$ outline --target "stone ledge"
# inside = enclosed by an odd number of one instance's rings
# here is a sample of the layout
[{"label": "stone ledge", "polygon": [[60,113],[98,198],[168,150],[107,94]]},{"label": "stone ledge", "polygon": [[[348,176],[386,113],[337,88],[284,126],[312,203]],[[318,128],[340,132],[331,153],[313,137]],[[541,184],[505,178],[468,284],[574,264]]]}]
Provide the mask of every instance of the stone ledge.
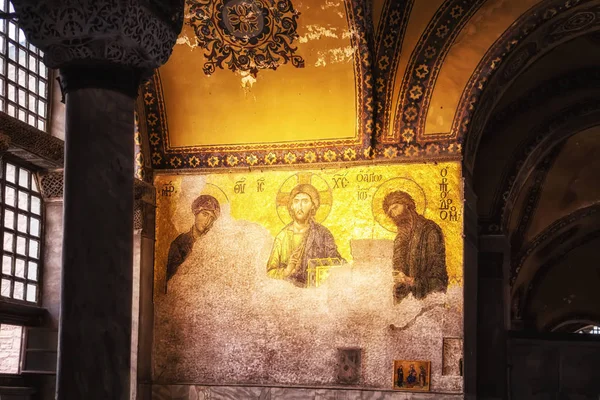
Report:
[{"label": "stone ledge", "polygon": [[7,152],[16,156],[41,168],[47,169],[62,168],[64,164],[64,141],[52,136],[10,116],[0,111],[0,135],[2,135],[2,142],[7,142],[5,146]]},{"label": "stone ledge", "polygon": [[47,310],[41,307],[30,305],[10,302],[8,301],[0,300],[0,323],[28,326],[39,326],[43,324],[45,319],[47,316]]},{"label": "stone ledge", "polygon": [[[143,394],[138,400],[201,400],[205,399],[218,400],[328,400],[455,400],[464,400],[464,394],[425,392],[421,393],[370,389],[294,388],[286,387],[267,387],[255,386],[251,387],[239,386],[208,386],[188,385],[140,385],[138,393]],[[151,386],[151,396],[149,390]]]}]

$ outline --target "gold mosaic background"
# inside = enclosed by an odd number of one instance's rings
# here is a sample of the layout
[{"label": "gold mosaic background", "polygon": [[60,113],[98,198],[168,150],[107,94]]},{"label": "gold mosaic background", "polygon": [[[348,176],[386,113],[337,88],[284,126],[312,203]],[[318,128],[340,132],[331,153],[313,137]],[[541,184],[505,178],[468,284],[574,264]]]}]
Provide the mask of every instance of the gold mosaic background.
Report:
[{"label": "gold mosaic background", "polygon": [[[463,379],[441,375],[443,337],[462,337],[462,275],[463,245],[462,186],[460,165],[457,161],[433,164],[373,165],[333,169],[252,171],[212,174],[160,175],[154,179],[158,197],[155,266],[155,378],[169,382],[228,383],[335,384],[335,359],[338,347],[358,347],[362,349],[364,360],[361,385],[388,388],[394,359],[432,360],[432,389],[460,392]],[[275,237],[290,220],[287,210],[281,206],[286,194],[299,182],[310,182],[321,192],[321,204],[315,220],[330,230],[341,256],[349,262],[331,274],[321,287],[304,289],[285,281],[267,278],[266,266]],[[381,211],[382,197],[391,190],[404,190],[414,197],[418,213],[440,225],[445,238],[447,271],[449,280],[447,293],[432,293],[420,301],[411,296],[394,304],[392,274],[393,224]],[[169,282],[169,290],[165,292],[166,262],[170,244],[179,234],[189,231],[194,219],[189,206],[199,194],[211,194],[221,203],[221,216],[206,235],[197,240],[190,255]]]}]

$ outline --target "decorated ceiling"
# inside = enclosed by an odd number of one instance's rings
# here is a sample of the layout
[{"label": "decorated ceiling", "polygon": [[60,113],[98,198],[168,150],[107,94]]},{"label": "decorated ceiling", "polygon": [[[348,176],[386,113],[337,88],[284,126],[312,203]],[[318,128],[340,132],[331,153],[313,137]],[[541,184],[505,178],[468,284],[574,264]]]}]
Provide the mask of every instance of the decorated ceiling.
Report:
[{"label": "decorated ceiling", "polygon": [[324,1],[320,0],[188,0],[186,4],[184,28],[169,62],[143,87],[140,111],[145,150],[137,157],[140,164],[153,169],[177,169],[255,167],[355,161],[376,159],[398,161],[465,157],[467,168],[472,171],[483,124],[503,91],[513,84],[513,79],[554,48],[598,28],[595,0],[569,1],[415,0],[399,1],[375,0],[369,4],[359,0]]},{"label": "decorated ceiling", "polygon": [[158,71],[146,88],[144,95],[150,144],[153,148],[152,165],[170,168],[225,167],[310,163],[322,159],[331,161],[354,160],[370,146],[372,111],[371,73],[366,28],[365,10],[361,2],[353,0],[334,2],[285,0],[281,1],[261,0],[203,1],[187,1],[184,27],[170,61]]}]

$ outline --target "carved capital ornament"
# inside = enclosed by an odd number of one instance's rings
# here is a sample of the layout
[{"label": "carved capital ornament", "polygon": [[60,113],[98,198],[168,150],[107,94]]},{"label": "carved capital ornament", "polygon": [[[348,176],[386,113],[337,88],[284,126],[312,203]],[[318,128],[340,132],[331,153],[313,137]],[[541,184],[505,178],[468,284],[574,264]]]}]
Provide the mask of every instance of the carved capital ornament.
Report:
[{"label": "carved capital ornament", "polygon": [[122,90],[131,94],[136,93],[140,78],[148,77],[157,68],[166,62],[170,56],[182,26],[184,0],[13,0],[20,28],[24,30],[29,41],[44,52],[44,62],[50,68],[60,68],[63,76],[69,79],[71,88],[88,87],[112,87],[118,90],[119,84],[111,84],[112,80],[135,81],[135,91],[132,84]]}]

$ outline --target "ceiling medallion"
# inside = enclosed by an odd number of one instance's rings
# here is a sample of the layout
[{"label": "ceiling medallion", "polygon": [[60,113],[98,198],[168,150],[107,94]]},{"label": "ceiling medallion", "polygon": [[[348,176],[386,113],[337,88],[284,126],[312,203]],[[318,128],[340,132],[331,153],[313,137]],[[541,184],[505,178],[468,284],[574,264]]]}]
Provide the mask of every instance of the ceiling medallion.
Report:
[{"label": "ceiling medallion", "polygon": [[304,68],[304,58],[295,54],[297,48],[291,45],[297,37],[297,20],[300,14],[294,8],[290,0],[187,0],[190,10],[189,24],[194,28],[198,45],[207,51],[205,55],[206,61],[202,69],[206,75],[211,75],[218,68],[224,69],[226,65],[229,70],[248,72],[254,76],[262,69],[277,69],[280,65],[290,62],[297,68]]}]

